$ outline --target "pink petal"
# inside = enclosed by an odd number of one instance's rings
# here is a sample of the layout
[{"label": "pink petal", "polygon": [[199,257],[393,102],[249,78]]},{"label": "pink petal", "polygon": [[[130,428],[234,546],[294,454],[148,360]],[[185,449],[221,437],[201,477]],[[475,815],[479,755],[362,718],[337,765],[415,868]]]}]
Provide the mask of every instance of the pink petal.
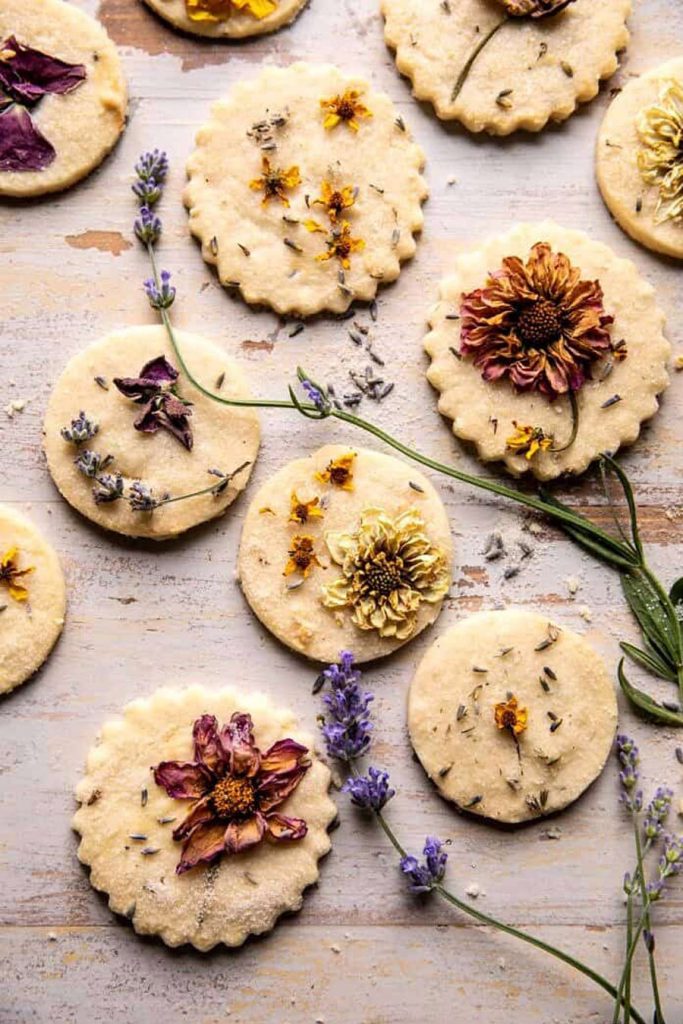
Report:
[{"label": "pink petal", "polygon": [[225,850],[230,853],[238,853],[257,845],[264,837],[267,825],[266,820],[262,814],[257,812],[254,816],[243,821],[234,821],[229,823],[225,831]]},{"label": "pink petal", "polygon": [[165,789],[168,795],[176,799],[197,799],[205,795],[212,787],[212,778],[210,773],[203,765],[191,762],[166,761],[153,768],[155,783]]},{"label": "pink petal", "polygon": [[194,723],[193,732],[195,759],[202,763],[211,771],[218,775],[225,775],[228,765],[228,755],[219,736],[217,719],[213,716],[205,714]]},{"label": "pink petal", "polygon": [[225,846],[225,827],[220,824],[209,824],[207,825],[199,825],[192,833],[184,845],[179,863],[176,868],[176,872],[179,876],[200,863],[210,862],[216,859],[223,853]]},{"label": "pink petal", "polygon": [[262,773],[279,772],[288,772],[299,766],[309,752],[307,748],[291,739],[287,738],[277,742],[261,755],[261,769]]},{"label": "pink petal", "polygon": [[0,110],[0,172],[18,172],[39,171],[50,165],[55,158],[56,154],[53,146],[34,125],[30,113],[20,106],[11,106],[4,111]]},{"label": "pink petal", "polygon": [[173,840],[180,841],[187,839],[191,833],[197,826],[206,824],[215,819],[215,815],[211,807],[210,797],[203,797],[193,808],[184,820],[173,830]]},{"label": "pink petal", "polygon": [[237,712],[231,716],[230,723],[223,728],[220,734],[221,743],[229,757],[229,771],[231,775],[253,777],[259,772],[261,760],[260,752],[255,745],[253,733],[253,723],[250,715]]},{"label": "pink petal", "polygon": [[267,811],[279,805],[295,790],[311,765],[302,765],[289,772],[276,772],[261,777],[257,790],[259,805],[263,810]]},{"label": "pink petal", "polygon": [[303,819],[291,818],[275,813],[267,815],[267,820],[268,837],[278,841],[287,840],[299,840],[305,837],[307,833],[307,824]]}]

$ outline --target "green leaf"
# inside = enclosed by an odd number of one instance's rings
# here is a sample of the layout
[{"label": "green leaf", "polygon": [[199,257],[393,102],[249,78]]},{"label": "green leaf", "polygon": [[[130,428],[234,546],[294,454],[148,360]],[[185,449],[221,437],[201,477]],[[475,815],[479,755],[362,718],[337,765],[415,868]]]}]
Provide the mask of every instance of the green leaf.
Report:
[{"label": "green leaf", "polygon": [[[570,525],[562,520],[557,523],[575,543],[582,547],[592,555],[599,558],[621,570],[631,570],[637,567],[639,563],[636,555],[629,545],[602,533],[587,519],[585,526],[577,520],[576,525]],[[542,490],[541,496],[545,504],[549,506],[549,511],[553,508],[558,508],[573,514],[577,515],[574,510],[562,503],[553,496]]]},{"label": "green leaf", "polygon": [[623,651],[635,662],[648,671],[653,673],[663,679],[676,683],[678,678],[673,671],[657,656],[655,652],[647,652],[626,642],[622,642],[620,645]]},{"label": "green leaf", "polygon": [[660,723],[683,727],[683,714],[673,712],[664,708],[649,695],[633,686],[628,680],[624,671],[624,658],[619,665],[618,674],[619,682],[624,693],[630,702],[636,707]]},{"label": "green leaf", "polygon": [[617,477],[622,487],[628,505],[631,527],[632,539],[634,547],[640,557],[642,563],[644,560],[644,554],[642,544],[640,537],[638,519],[638,512],[633,490],[627,475],[621,467],[613,458],[608,455],[604,455],[603,460]]},{"label": "green leaf", "polygon": [[648,578],[641,573],[636,571],[622,575],[622,587],[629,605],[639,624],[648,644],[673,673],[676,675],[680,649],[680,632],[672,623],[669,613],[663,602],[660,594]]}]

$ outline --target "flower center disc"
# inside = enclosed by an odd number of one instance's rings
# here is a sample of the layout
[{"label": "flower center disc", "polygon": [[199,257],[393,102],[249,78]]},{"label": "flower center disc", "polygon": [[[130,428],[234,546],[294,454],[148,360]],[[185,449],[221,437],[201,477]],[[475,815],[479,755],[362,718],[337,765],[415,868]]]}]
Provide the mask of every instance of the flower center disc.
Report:
[{"label": "flower center disc", "polygon": [[365,578],[365,588],[372,593],[387,597],[402,586],[403,582],[401,572],[402,564],[400,560],[389,562],[384,555],[375,563],[367,566],[364,574]]},{"label": "flower center disc", "polygon": [[517,332],[524,345],[531,347],[543,347],[555,341],[560,337],[562,330],[562,324],[560,314],[556,306],[549,299],[539,298],[535,303],[522,311],[517,322]]},{"label": "flower center disc", "polygon": [[246,816],[254,811],[256,806],[252,781],[245,778],[235,778],[230,776],[221,780],[216,786],[211,794],[211,798],[216,814],[221,818],[231,819]]}]

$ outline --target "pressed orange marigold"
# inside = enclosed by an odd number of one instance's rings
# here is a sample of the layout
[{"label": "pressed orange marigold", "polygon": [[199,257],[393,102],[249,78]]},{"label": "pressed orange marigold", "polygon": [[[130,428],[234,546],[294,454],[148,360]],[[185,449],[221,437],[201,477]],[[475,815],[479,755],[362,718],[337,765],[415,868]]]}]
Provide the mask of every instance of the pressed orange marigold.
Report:
[{"label": "pressed orange marigold", "polygon": [[235,11],[246,11],[260,21],[278,9],[276,0],[185,0],[186,11],[190,20],[200,22],[219,22],[228,18]]},{"label": "pressed orange marigold", "polygon": [[33,566],[22,569],[18,566],[19,552],[17,546],[8,549],[0,561],[0,582],[8,586],[10,597],[19,602],[25,602],[28,598],[28,591],[21,579],[33,571]]},{"label": "pressed orange marigold", "polygon": [[313,205],[318,205],[322,206],[332,222],[336,223],[342,213],[354,205],[357,195],[357,189],[352,186],[345,186],[336,188],[325,179],[321,186],[321,196],[313,201]]},{"label": "pressed orange marigold", "polygon": [[267,156],[262,157],[262,177],[250,181],[250,189],[263,192],[262,205],[267,205],[271,199],[281,202],[284,206],[289,207],[290,203],[286,192],[301,184],[301,176],[298,166],[293,166],[286,170],[272,166]]},{"label": "pressed orange marigold", "polygon": [[284,575],[289,576],[299,572],[306,580],[316,566],[322,568],[315,551],[315,542],[313,537],[306,535],[298,535],[292,538],[291,547],[288,552],[289,559],[285,566]]},{"label": "pressed orange marigold", "polygon": [[353,467],[356,456],[355,453],[349,453],[331,461],[323,472],[316,473],[316,478],[319,482],[332,485],[348,491],[353,490]]},{"label": "pressed orange marigold", "polygon": [[296,492],[292,491],[290,499],[290,512],[289,521],[302,525],[306,523],[311,519],[320,518],[324,518],[324,512],[320,505],[320,498],[316,496],[312,499],[308,501],[303,501],[297,496]]},{"label": "pressed orange marigold", "polygon": [[495,723],[500,730],[506,730],[512,733],[516,737],[525,731],[528,725],[528,710],[519,706],[518,700],[514,695],[510,695],[506,702],[497,703],[494,709]]},{"label": "pressed orange marigold", "polygon": [[320,261],[327,261],[335,258],[340,261],[344,269],[349,269],[351,264],[350,256],[354,253],[363,251],[366,243],[361,239],[353,238],[351,234],[351,224],[344,220],[334,227],[326,240],[327,250],[316,258]]},{"label": "pressed orange marigold", "polygon": [[578,391],[591,376],[591,364],[611,352],[610,328],[614,319],[605,312],[600,282],[582,280],[580,269],[573,266],[563,253],[553,253],[549,244],[541,242],[535,245],[526,264],[517,256],[504,258],[502,269],[489,275],[486,286],[464,296],[461,305],[461,355],[470,356],[486,381],[498,381],[507,377],[519,391],[539,391],[553,400],[559,395]]},{"label": "pressed orange marigold", "polygon": [[373,115],[360,99],[361,91],[354,89],[347,89],[344,93],[330,99],[322,100],[320,104],[324,114],[323,124],[325,129],[330,130],[343,123],[356,133],[359,129],[358,118],[370,119]]},{"label": "pressed orange marigold", "polygon": [[540,451],[547,451],[551,449],[554,442],[553,436],[546,434],[542,428],[528,425],[521,425],[514,421],[515,433],[506,440],[506,447],[517,454],[524,454],[528,462]]}]

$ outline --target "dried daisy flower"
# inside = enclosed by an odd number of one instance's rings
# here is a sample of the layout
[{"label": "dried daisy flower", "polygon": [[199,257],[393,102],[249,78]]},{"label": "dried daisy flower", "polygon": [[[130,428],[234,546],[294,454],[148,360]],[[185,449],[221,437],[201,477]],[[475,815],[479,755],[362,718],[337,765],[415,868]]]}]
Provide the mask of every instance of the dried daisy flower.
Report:
[{"label": "dried daisy flower", "polygon": [[25,602],[28,598],[28,591],[21,579],[23,577],[34,571],[34,566],[20,569],[18,563],[19,551],[16,546],[7,550],[0,560],[0,582],[8,587],[10,597],[18,602]]},{"label": "dried daisy flower", "polygon": [[500,730],[508,730],[516,737],[522,734],[528,728],[528,710],[519,706],[517,698],[513,695],[509,695],[507,701],[496,704],[494,710],[495,723]]},{"label": "dried daisy flower", "polygon": [[366,246],[364,240],[353,238],[351,234],[351,224],[344,220],[334,227],[326,240],[327,250],[316,258],[320,261],[327,261],[335,258],[340,261],[344,269],[349,269],[351,264],[350,258],[353,253],[362,252]]},{"label": "dried daisy flower", "polygon": [[320,518],[324,518],[324,512],[320,505],[320,498],[316,496],[312,499],[306,502],[301,500],[293,490],[290,499],[290,512],[289,521],[302,525],[306,523],[311,519]]},{"label": "dried daisy flower", "polygon": [[505,257],[502,269],[489,275],[486,286],[464,296],[461,305],[461,355],[470,356],[486,381],[498,381],[507,377],[519,391],[538,391],[553,400],[559,395],[578,391],[590,377],[592,363],[610,354],[612,347],[609,329],[614,319],[605,313],[603,292],[599,282],[582,280],[580,269],[573,266],[563,253],[554,254],[546,242],[535,244],[526,265],[519,257]]},{"label": "dried daisy flower", "polygon": [[301,176],[298,166],[293,166],[286,170],[272,166],[267,156],[262,156],[262,177],[250,181],[250,187],[253,191],[263,191],[262,205],[266,206],[271,199],[278,201],[288,208],[291,204],[285,193],[301,184]]},{"label": "dried daisy flower", "polygon": [[353,470],[354,462],[356,457],[355,453],[350,453],[330,461],[324,472],[319,472],[315,474],[316,478],[320,483],[332,485],[348,491],[353,490]]},{"label": "dried daisy flower", "polygon": [[527,461],[531,461],[538,452],[552,450],[554,439],[552,435],[547,435],[542,428],[528,425],[521,425],[514,421],[515,433],[508,438],[506,442],[507,448],[517,454],[523,454]]},{"label": "dried daisy flower", "polygon": [[658,201],[656,211],[657,223],[683,218],[683,82],[669,80],[662,85],[659,96],[659,103],[641,112],[637,121],[637,129],[641,144],[638,154],[638,165],[641,176],[646,183],[658,187]]},{"label": "dried daisy flower", "polygon": [[235,11],[246,11],[259,20],[265,18],[277,9],[277,0],[185,0],[186,11],[190,20],[198,22],[219,22],[228,18]]},{"label": "dried daisy flower", "polygon": [[425,531],[425,523],[417,509],[409,509],[393,519],[381,509],[367,509],[362,514],[359,527],[353,532],[326,535],[326,542],[332,558],[341,567],[342,575],[323,589],[322,604],[331,609],[351,608],[354,625],[363,630],[376,630],[380,636],[405,640],[415,632],[419,608],[423,601],[432,604],[440,602],[448,591],[450,581],[444,552],[432,544]]},{"label": "dried daisy flower", "polygon": [[347,89],[344,93],[327,100],[321,100],[320,105],[324,113],[323,127],[329,131],[342,123],[346,124],[352,131],[357,132],[359,128],[358,118],[368,119],[373,116],[371,112],[360,100],[361,90]]},{"label": "dried daisy flower", "polygon": [[306,580],[315,567],[323,568],[315,552],[315,539],[308,535],[298,535],[292,538],[291,547],[288,552],[289,559],[285,566],[284,575],[289,576],[299,572]]},{"label": "dried daisy flower", "polygon": [[322,206],[332,222],[336,223],[343,212],[353,206],[357,197],[358,189],[351,186],[343,186],[337,189],[325,179],[321,185],[321,196],[311,204]]}]

